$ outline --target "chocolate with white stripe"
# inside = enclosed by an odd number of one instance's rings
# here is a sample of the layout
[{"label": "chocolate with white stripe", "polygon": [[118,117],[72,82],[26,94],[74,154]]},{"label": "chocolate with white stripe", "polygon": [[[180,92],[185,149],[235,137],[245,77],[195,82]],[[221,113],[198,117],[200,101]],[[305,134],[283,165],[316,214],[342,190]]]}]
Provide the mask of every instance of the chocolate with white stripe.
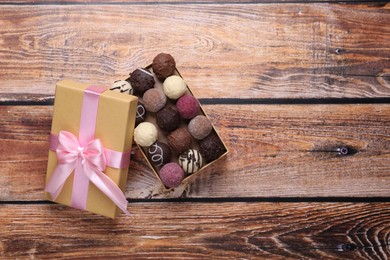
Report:
[{"label": "chocolate with white stripe", "polygon": [[194,173],[200,169],[203,165],[203,159],[201,155],[197,150],[193,149],[189,149],[183,153],[179,156],[179,163],[182,168],[186,173],[190,174]]}]

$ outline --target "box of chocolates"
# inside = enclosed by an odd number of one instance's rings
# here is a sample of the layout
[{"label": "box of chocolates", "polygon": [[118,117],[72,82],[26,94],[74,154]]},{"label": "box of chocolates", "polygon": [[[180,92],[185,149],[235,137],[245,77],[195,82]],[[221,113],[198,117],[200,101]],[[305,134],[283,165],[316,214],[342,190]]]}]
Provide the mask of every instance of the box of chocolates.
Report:
[{"label": "box of chocolates", "polygon": [[167,189],[176,187],[227,154],[228,150],[208,117],[177,69],[174,58],[168,54],[161,53],[153,59],[153,63],[147,67],[134,70],[127,79],[114,82],[111,88],[114,91],[132,94],[139,98],[136,119],[136,127],[134,131],[134,140],[142,152],[148,163],[157,177]]},{"label": "box of chocolates", "polygon": [[69,80],[64,80],[57,83],[54,106],[46,180],[46,199],[76,208],[92,212],[112,218],[116,217],[120,211],[127,213],[127,201],[123,193],[125,191],[133,136],[137,105],[137,97],[130,95],[124,95],[111,91],[107,88],[85,84]]}]

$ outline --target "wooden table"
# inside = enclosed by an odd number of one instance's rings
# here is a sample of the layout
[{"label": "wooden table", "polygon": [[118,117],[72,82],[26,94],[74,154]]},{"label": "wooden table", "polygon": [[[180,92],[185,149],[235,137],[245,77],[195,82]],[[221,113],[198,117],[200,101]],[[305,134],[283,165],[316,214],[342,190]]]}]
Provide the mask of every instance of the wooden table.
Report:
[{"label": "wooden table", "polygon": [[[57,3],[43,0],[8,1],[2,0],[0,7],[0,258],[114,258],[229,258],[317,258],[382,259],[390,256],[390,7],[385,1],[376,3],[323,1],[308,2],[299,0],[221,1],[151,1],[127,2],[109,0],[100,2],[71,0]],[[178,68],[204,107],[231,151],[227,158],[193,178],[189,183],[166,193],[137,150],[130,168],[126,193],[132,217],[121,216],[113,220],[48,202],[43,199],[43,194],[55,83],[64,78],[109,85],[115,80],[125,78],[133,69],[149,64],[158,52],[169,52],[176,58]]]}]

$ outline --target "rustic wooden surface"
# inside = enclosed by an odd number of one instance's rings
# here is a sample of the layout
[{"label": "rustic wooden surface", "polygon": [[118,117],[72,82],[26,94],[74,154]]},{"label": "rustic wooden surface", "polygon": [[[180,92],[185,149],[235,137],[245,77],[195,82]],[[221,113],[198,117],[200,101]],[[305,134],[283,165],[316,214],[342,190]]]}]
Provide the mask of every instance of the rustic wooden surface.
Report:
[{"label": "rustic wooden surface", "polygon": [[[390,5],[386,1],[373,3],[325,1],[289,1],[279,0],[243,1],[126,1],[41,1],[0,1],[0,258],[10,259],[59,258],[194,258],[227,259],[238,258],[385,259],[389,257],[390,197],[390,36]],[[229,156],[172,191],[165,192],[137,150],[132,158],[126,192],[132,217],[119,216],[115,221],[44,201],[43,193],[55,81],[65,78],[108,85],[114,80],[122,78],[137,67],[149,64],[155,55],[163,51],[175,56],[180,71],[230,148]],[[349,150],[345,156],[336,151],[343,146]]]}]

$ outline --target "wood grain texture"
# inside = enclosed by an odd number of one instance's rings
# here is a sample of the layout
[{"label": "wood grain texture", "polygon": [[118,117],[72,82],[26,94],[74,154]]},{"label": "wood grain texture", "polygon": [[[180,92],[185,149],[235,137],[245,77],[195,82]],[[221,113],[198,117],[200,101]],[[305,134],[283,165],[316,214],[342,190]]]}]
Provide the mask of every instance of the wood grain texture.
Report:
[{"label": "wood grain texture", "polygon": [[193,258],[222,259],[249,259],[253,258],[282,259],[290,258],[299,259],[307,258],[314,259],[384,259],[390,256],[389,244],[390,226],[390,203],[359,204],[343,203],[196,203],[130,203],[129,208],[133,217],[120,216],[117,220],[108,219],[88,213],[58,205],[0,205],[0,254],[1,258],[45,258],[49,259],[95,257],[110,259],[116,257],[174,259]]},{"label": "wood grain texture", "polygon": [[124,78],[135,68],[149,64],[158,52],[170,52],[177,60],[178,68],[197,97],[271,98],[390,97],[390,27],[384,25],[390,22],[389,4],[371,5],[303,4],[210,4],[173,4],[169,5],[147,4],[132,5],[130,9],[120,5],[0,5],[0,101],[13,100],[15,94],[53,95],[56,81],[66,78],[108,85],[116,79]]},{"label": "wood grain texture", "polygon": [[[140,152],[136,151],[131,163],[127,189],[127,198],[197,197],[202,198],[225,197],[325,197],[342,196],[351,197],[390,196],[390,108],[388,104],[366,104],[364,105],[209,105],[203,106],[229,148],[231,153],[226,158],[195,176],[189,183],[169,192],[165,191],[145,162]],[[0,167],[2,171],[0,183],[0,200],[41,200],[47,161],[48,142],[51,120],[52,106],[0,106],[0,117],[3,122],[0,126]],[[333,150],[341,147],[349,147],[351,155],[341,156]]]}]

